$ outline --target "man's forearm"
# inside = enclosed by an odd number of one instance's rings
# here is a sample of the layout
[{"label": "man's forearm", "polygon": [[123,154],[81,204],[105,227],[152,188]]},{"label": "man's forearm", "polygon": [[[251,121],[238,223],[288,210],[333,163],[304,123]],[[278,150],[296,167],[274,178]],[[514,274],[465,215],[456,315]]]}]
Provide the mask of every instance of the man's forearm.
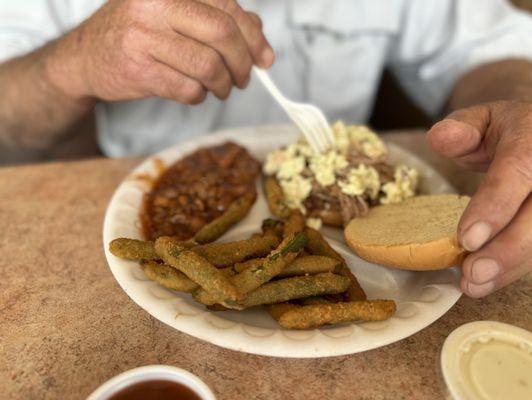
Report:
[{"label": "man's forearm", "polygon": [[83,99],[72,97],[59,88],[54,82],[50,75],[57,75],[57,68],[53,74],[50,71],[51,59],[57,52],[58,42],[52,42],[29,54],[6,61],[0,65],[0,87],[2,91],[0,98],[0,142],[8,146],[28,148],[45,148],[55,141],[83,116],[91,110],[94,105],[95,101],[87,98]]},{"label": "man's forearm", "polygon": [[456,84],[449,98],[448,107],[451,111],[493,101],[504,100],[509,100],[532,101],[532,62],[525,60],[516,60],[506,60],[483,65],[465,74]]}]

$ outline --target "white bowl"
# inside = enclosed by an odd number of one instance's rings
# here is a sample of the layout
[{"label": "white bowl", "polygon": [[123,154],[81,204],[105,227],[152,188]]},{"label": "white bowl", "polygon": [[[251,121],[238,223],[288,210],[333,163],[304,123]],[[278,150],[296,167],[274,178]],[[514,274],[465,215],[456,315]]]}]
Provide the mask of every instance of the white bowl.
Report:
[{"label": "white bowl", "polygon": [[448,398],[459,400],[496,400],[500,399],[523,400],[532,399],[532,332],[512,325],[494,321],[475,321],[461,326],[456,329],[447,337],[442,348],[440,365],[443,379],[446,387]]},{"label": "white bowl", "polygon": [[137,368],[124,372],[114,377],[107,381],[93,392],[86,400],[107,400],[113,395],[128,387],[141,382],[157,380],[164,380],[176,382],[186,386],[193,390],[202,400],[216,400],[214,394],[206,384],[196,376],[185,370],[175,367],[163,365],[151,365]]}]

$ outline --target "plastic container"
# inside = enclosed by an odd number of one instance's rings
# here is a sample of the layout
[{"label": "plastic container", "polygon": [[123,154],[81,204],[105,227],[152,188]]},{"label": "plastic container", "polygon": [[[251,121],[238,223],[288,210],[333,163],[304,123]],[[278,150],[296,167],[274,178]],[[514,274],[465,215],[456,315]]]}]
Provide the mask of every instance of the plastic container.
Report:
[{"label": "plastic container", "polygon": [[441,370],[447,393],[445,398],[457,400],[532,400],[532,332],[512,325],[491,321],[477,321],[460,326],[449,335],[444,343],[441,354]]},{"label": "plastic container", "polygon": [[213,393],[205,383],[196,376],[185,370],[176,367],[161,365],[150,365],[141,367],[126,371],[114,377],[107,381],[92,393],[86,400],[107,400],[113,395],[129,386],[145,381],[160,380],[165,380],[177,382],[190,388],[203,400],[216,400]]}]

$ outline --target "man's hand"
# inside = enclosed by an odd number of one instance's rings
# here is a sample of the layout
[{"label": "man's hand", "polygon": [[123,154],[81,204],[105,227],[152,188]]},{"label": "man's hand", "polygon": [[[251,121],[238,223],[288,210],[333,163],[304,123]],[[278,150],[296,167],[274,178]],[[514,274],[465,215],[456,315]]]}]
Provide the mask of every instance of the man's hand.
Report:
[{"label": "man's hand", "polygon": [[482,297],[532,271],[532,103],[522,102],[501,101],[455,111],[432,127],[428,134],[428,140],[431,147],[443,155],[450,158],[463,167],[478,171],[486,171],[485,177],[464,213],[458,227],[458,237],[463,247],[472,252],[463,262],[462,291],[472,297]]},{"label": "man's hand", "polygon": [[74,98],[95,98],[111,101],[157,96],[188,104],[197,104],[205,98],[208,90],[221,99],[227,98],[233,86],[244,89],[250,78],[250,71],[253,64],[268,68],[274,62],[274,54],[263,33],[260,19],[257,15],[244,11],[235,0],[111,0],[86,21],[58,41],[54,47],[52,56],[48,58],[47,68],[50,79],[63,93]]}]

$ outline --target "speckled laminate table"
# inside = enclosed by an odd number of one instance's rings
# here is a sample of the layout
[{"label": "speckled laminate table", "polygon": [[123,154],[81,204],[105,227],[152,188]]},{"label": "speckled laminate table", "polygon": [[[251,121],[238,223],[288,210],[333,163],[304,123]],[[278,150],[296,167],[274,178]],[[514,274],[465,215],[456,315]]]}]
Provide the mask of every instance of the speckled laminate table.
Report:
[{"label": "speckled laminate table", "polygon": [[[141,160],[137,159],[101,159],[79,162],[44,164],[0,169],[0,399],[83,399],[100,384],[115,374],[137,366],[160,363],[182,367],[200,376],[214,391],[219,399],[437,399],[442,397],[438,369],[439,351],[446,336],[459,325],[476,320],[498,320],[531,329],[532,280],[525,278],[481,300],[463,298],[442,318],[424,330],[400,342],[362,354],[324,359],[278,359],[245,354],[223,349],[176,331],[153,318],[133,303],[119,287],[108,269],[102,249],[102,221],[107,204],[117,184]],[[402,132],[388,135],[389,140],[409,148],[436,166],[461,192],[472,193],[480,176],[461,172],[427,150],[421,133]]]}]

